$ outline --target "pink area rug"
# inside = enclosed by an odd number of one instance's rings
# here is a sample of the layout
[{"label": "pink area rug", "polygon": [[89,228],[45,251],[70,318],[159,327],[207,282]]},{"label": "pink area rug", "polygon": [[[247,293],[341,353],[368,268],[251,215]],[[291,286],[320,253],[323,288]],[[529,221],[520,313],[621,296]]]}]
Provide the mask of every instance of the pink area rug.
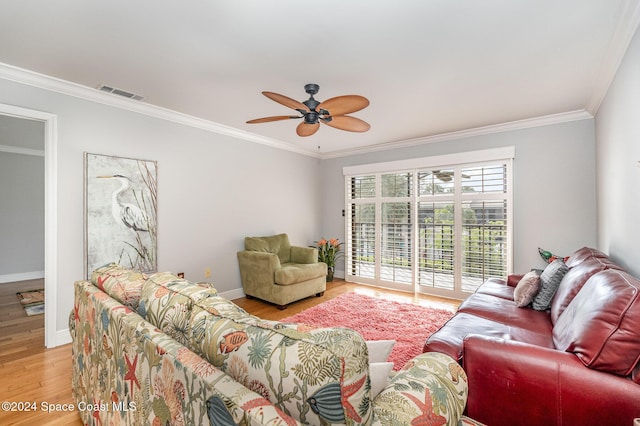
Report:
[{"label": "pink area rug", "polygon": [[397,340],[389,358],[394,364],[394,370],[398,370],[403,367],[406,362],[422,352],[426,338],[453,316],[452,312],[441,309],[437,309],[372,297],[351,292],[342,295],[280,321],[288,322],[301,323],[316,327],[348,327],[358,332],[367,340]]}]

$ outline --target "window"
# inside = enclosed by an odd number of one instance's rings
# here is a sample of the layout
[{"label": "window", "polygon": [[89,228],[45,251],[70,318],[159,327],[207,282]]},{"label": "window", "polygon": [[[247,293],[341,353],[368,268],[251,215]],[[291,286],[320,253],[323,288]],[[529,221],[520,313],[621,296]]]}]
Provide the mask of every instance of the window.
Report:
[{"label": "window", "polygon": [[[509,148],[442,157],[436,157],[345,168],[346,199],[346,250],[345,271],[347,279],[409,291],[419,291],[461,297],[472,292],[488,277],[505,277],[511,268],[511,165],[514,148]],[[479,161],[468,161],[480,157]]]}]

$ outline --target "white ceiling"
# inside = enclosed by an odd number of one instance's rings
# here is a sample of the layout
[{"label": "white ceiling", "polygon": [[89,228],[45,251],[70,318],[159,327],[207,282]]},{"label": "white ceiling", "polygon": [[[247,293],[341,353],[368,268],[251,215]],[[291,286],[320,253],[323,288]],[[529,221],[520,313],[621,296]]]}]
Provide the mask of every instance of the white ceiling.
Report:
[{"label": "white ceiling", "polygon": [[[394,1],[346,0],[303,1],[299,0],[199,0],[186,2],[163,0],[4,0],[0,6],[0,62],[94,88],[102,83],[146,96],[144,102],[255,134],[254,139],[266,138],[314,155],[337,156],[460,131],[547,116],[595,113],[639,23],[640,0],[398,0]],[[323,125],[315,135],[303,139],[295,134],[296,120],[247,125],[249,119],[295,112],[262,96],[261,91],[273,91],[301,101],[308,97],[303,88],[306,83],[319,83],[318,101],[345,94],[361,94],[372,102],[369,107],[352,115],[371,123],[371,130],[365,133],[345,132]]]}]

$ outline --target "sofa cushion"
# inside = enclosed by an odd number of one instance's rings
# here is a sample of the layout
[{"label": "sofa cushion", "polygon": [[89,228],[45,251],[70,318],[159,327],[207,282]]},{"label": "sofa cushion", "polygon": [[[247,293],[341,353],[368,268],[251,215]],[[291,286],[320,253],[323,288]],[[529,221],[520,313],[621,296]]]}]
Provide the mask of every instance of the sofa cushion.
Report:
[{"label": "sofa cushion", "polygon": [[553,329],[553,339],[557,349],[575,353],[587,367],[624,376],[629,375],[640,359],[640,341],[637,337],[640,326],[640,281],[623,271],[607,269],[590,277],[559,318]]},{"label": "sofa cushion", "polygon": [[[522,342],[542,347],[553,348],[553,340],[551,332],[533,331],[513,326],[464,312],[459,312],[442,327],[428,338],[424,347],[424,352],[438,352],[443,353],[457,360],[461,360],[463,353],[463,342],[465,337],[471,333],[491,337]],[[536,312],[541,315],[545,312]],[[522,309],[515,308],[522,312]]]},{"label": "sofa cushion", "polygon": [[141,316],[177,341],[186,346],[188,345],[190,334],[189,328],[194,302],[218,295],[216,290],[210,283],[192,283],[186,280],[179,278],[168,272],[160,272],[150,276],[143,286],[138,312]]},{"label": "sofa cushion", "polygon": [[551,321],[555,324],[560,316],[582,287],[589,278],[596,273],[608,268],[619,269],[619,267],[606,258],[591,257],[581,262],[568,271],[560,283],[555,295],[552,300],[550,308],[551,312]]},{"label": "sofa cushion", "polygon": [[283,264],[281,268],[275,271],[275,283],[281,285],[289,285],[298,283],[320,277],[326,276],[326,264],[322,263],[302,264],[287,263]]},{"label": "sofa cushion", "polygon": [[[344,423],[349,424],[369,424],[371,417],[369,367],[364,339],[355,331],[341,328],[311,329],[307,326],[267,321],[251,315],[231,302],[221,297],[179,282],[164,283],[149,279],[144,287],[141,300],[147,308],[149,321],[166,332],[186,341],[185,345],[246,387],[260,394],[290,416],[297,418],[304,424]],[[175,330],[173,316],[180,317],[179,330]],[[183,306],[182,311],[177,307],[171,305]]]},{"label": "sofa cushion", "polygon": [[118,301],[134,310],[138,309],[142,288],[147,276],[143,273],[124,268],[114,263],[110,263],[94,270],[91,276],[91,282],[96,286]]},{"label": "sofa cushion", "polygon": [[582,247],[569,256],[566,262],[567,266],[570,268],[574,267],[586,260],[590,258],[609,258],[606,254],[596,249],[587,247]]},{"label": "sofa cushion", "polygon": [[[249,315],[238,317],[225,315],[219,307],[220,315],[213,315],[202,310],[192,316],[192,340],[190,344],[194,351],[247,387],[261,394],[286,413],[306,424],[341,423],[365,424],[371,416],[371,407],[367,403],[370,399],[370,384],[364,339],[353,330],[337,328],[311,329],[307,326],[266,321]],[[232,302],[220,300],[220,305]]]},{"label": "sofa cushion", "polygon": [[513,327],[520,328],[533,332],[551,335],[552,329],[548,311],[538,311],[531,309],[523,309],[518,306],[515,301],[484,294],[475,293],[460,304],[458,311],[467,313],[508,325]]},{"label": "sofa cushion", "polygon": [[554,296],[561,281],[569,269],[563,261],[559,259],[557,259],[547,266],[540,275],[540,290],[534,298],[532,304],[533,309],[542,311],[549,309],[553,296]]},{"label": "sofa cushion", "polygon": [[535,271],[531,271],[524,276],[517,285],[514,291],[514,301],[518,307],[525,307],[531,303],[533,299],[537,294],[540,288],[540,279],[539,274]]}]

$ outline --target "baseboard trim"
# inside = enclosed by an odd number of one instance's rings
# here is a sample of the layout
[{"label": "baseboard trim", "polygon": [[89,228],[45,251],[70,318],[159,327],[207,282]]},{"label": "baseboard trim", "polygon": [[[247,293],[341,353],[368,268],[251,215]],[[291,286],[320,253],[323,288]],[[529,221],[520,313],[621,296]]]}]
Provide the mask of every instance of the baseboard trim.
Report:
[{"label": "baseboard trim", "polygon": [[63,329],[65,330],[60,330],[56,332],[56,336],[55,343],[53,346],[49,346],[47,347],[52,347],[64,345],[72,342],[72,340],[69,329]]},{"label": "baseboard trim", "polygon": [[228,300],[232,300],[240,298],[245,297],[245,292],[241,289],[236,289],[224,292],[221,292],[218,294]]},{"label": "baseboard trim", "polygon": [[18,273],[14,274],[0,275],[0,284],[37,279],[41,279],[45,277],[45,271],[34,271],[30,272]]}]

